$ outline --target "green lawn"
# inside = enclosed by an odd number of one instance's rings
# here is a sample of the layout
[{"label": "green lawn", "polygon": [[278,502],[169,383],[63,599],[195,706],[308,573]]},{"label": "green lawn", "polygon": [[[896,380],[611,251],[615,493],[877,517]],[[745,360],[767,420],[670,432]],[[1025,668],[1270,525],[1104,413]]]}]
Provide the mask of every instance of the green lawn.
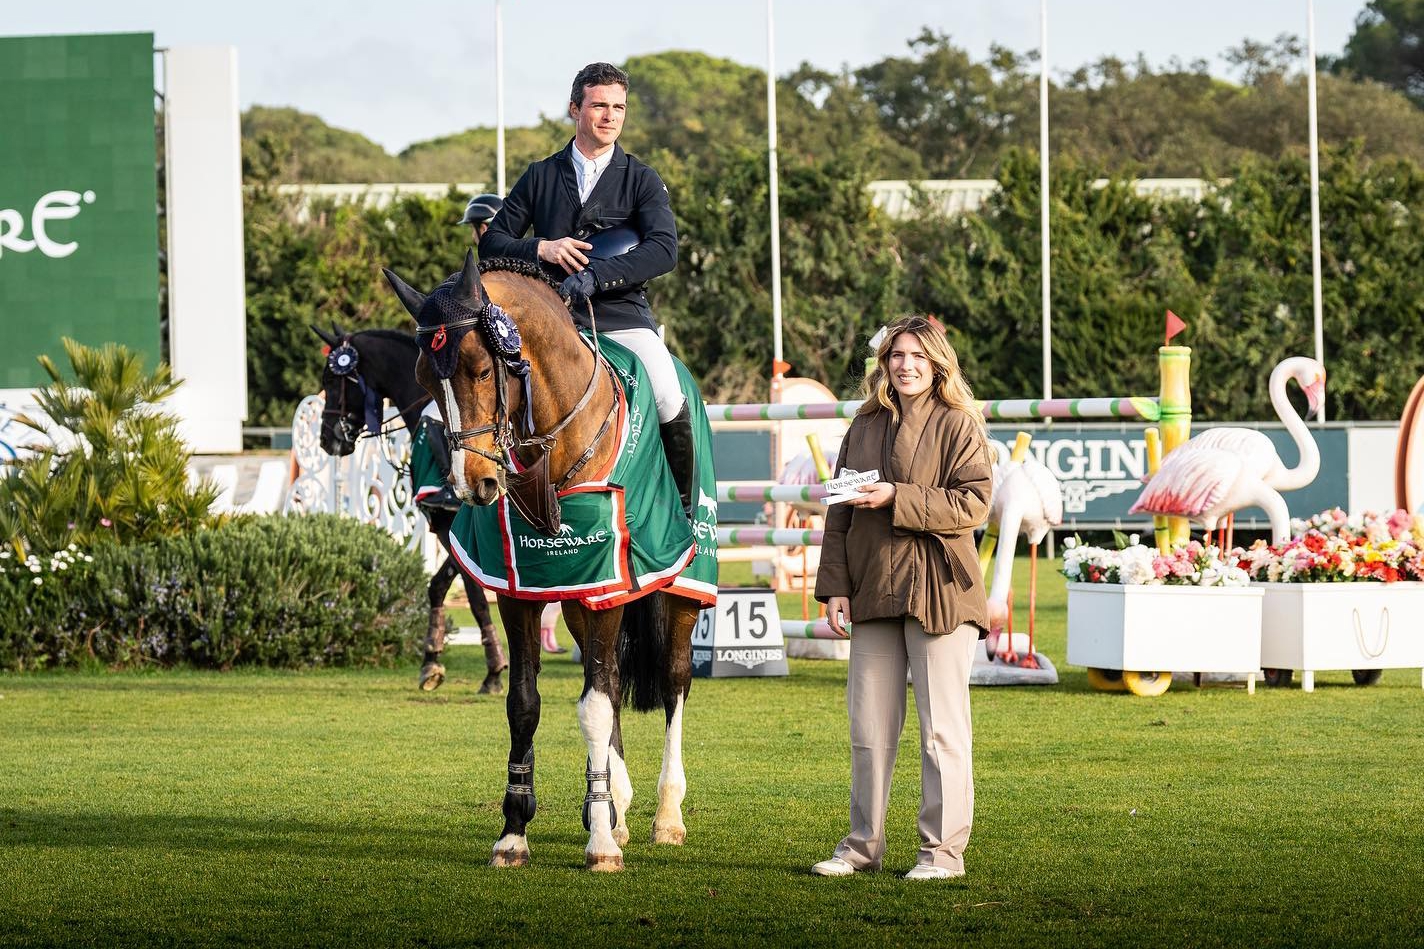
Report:
[{"label": "green lawn", "polygon": [[[624,729],[635,790],[624,873],[598,877],[582,870],[583,748],[573,712],[581,675],[566,656],[548,658],[541,681],[544,717],[537,744],[540,812],[531,827],[532,865],[498,872],[484,866],[499,830],[506,744],[503,699],[473,694],[484,670],[477,646],[451,649],[449,682],[434,695],[415,691],[415,667],[369,671],[0,675],[0,945],[614,945],[1049,945],[1417,946],[1424,942],[1424,699],[1417,670],[1388,672],[1377,687],[1353,687],[1346,672],[1319,675],[1317,691],[1175,687],[1159,699],[1090,692],[1081,669],[1065,669],[1062,579],[1046,571],[1040,643],[1064,673],[1058,688],[974,690],[977,807],[965,881],[908,884],[895,875],[914,861],[918,755],[910,726],[892,799],[887,872],[826,881],[806,873],[845,832],[848,764],[842,664],[794,661],[789,679],[696,681],[686,724],[688,845],[654,848],[648,841],[661,748],[661,717],[626,716]],[[799,596],[783,602],[785,616],[799,615]]]}]

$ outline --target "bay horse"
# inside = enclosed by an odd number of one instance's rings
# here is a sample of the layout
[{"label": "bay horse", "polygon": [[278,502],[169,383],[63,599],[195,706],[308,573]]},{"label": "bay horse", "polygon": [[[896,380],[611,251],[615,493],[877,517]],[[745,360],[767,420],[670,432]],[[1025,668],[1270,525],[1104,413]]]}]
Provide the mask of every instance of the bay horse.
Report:
[{"label": "bay horse", "polygon": [[[580,335],[556,286],[535,263],[504,258],[476,263],[468,253],[463,270],[426,296],[386,269],[385,275],[418,325],[421,346],[415,377],[438,404],[450,432],[452,480],[458,495],[469,503],[489,506],[508,488],[517,507],[516,479],[542,469],[545,501],[566,484],[576,484],[576,473],[607,470],[618,447],[617,433],[608,423],[621,399],[606,363]],[[700,607],[692,599],[658,591],[622,606],[593,610],[574,598],[562,600],[562,612],[582,655],[584,682],[576,713],[587,749],[587,789],[583,807],[586,868],[597,871],[619,871],[627,838],[626,812],[633,792],[624,760],[619,713],[622,703],[647,712],[661,704],[665,718],[665,740],[652,842],[681,845],[687,835],[680,808],[686,788],[681,749],[683,709],[691,684],[691,637]],[[499,593],[498,606],[508,638],[511,663],[507,710],[511,740],[502,832],[493,849],[491,867],[519,866],[530,861],[526,827],[535,814],[534,737],[541,715],[537,678],[540,668],[539,620],[543,602]],[[513,339],[513,357],[502,345]]]},{"label": "bay horse", "polygon": [[[370,330],[345,334],[333,326],[330,335],[313,325],[312,329],[328,346],[321,382],[326,401],[320,433],[321,448],[335,458],[351,455],[360,437],[380,437],[382,398],[395,406],[413,438],[430,397],[415,379],[414,370],[418,352],[415,336],[392,330]],[[455,577],[461,573],[450,553],[449,532],[456,513],[451,510],[421,505],[421,512],[447,554],[428,585],[429,614],[418,685],[422,691],[433,691],[443,683],[447,671],[441,661],[446,635],[445,598]],[[482,587],[466,576],[463,582],[474,618],[480,627],[486,662],[486,674],[478,691],[482,694],[499,694],[503,691],[502,674],[507,665]]]}]

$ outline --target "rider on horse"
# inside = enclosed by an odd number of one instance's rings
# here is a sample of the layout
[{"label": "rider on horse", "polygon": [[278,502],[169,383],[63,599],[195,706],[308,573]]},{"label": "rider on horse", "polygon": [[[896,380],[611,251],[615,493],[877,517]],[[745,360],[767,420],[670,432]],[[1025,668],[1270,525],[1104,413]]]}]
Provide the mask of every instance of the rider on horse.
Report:
[{"label": "rider on horse", "polygon": [[564,277],[561,292],[572,301],[576,324],[617,341],[638,357],[653,388],[663,448],[686,513],[691,518],[696,473],[691,416],[671,356],[657,331],[645,292],[646,281],[675,269],[677,253],[676,227],[667,189],[656,172],[617,146],[626,111],[628,75],[613,65],[595,62],[583,68],[574,79],[567,113],[576,122],[576,134],[563,150],[530,166],[515,185],[478,244],[482,259],[517,258],[540,263]]}]

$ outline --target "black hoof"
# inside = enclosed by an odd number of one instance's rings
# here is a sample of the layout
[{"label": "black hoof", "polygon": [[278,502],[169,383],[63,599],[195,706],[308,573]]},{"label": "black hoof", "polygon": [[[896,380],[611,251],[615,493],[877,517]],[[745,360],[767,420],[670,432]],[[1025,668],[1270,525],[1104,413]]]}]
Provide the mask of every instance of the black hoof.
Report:
[{"label": "black hoof", "polygon": [[478,690],[478,694],[495,695],[503,694],[504,689],[500,673],[496,672],[486,676]]}]

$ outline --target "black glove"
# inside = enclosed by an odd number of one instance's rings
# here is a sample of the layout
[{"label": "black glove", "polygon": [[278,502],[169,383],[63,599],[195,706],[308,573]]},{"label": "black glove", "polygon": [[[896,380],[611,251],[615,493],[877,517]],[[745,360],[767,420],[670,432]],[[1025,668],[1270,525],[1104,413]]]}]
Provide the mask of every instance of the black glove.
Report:
[{"label": "black glove", "polygon": [[570,300],[573,304],[578,305],[590,300],[596,288],[596,281],[591,268],[585,268],[567,277],[562,283],[560,289],[561,294]]}]

